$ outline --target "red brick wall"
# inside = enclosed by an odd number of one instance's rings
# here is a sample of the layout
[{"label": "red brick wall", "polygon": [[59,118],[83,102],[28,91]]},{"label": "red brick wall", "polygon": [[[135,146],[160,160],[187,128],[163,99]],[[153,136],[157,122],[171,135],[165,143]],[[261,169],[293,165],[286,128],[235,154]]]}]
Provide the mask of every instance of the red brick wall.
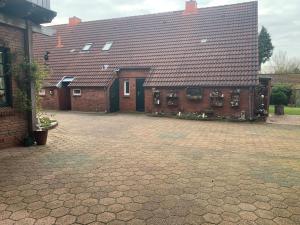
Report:
[{"label": "red brick wall", "polygon": [[[159,106],[154,105],[153,102],[152,89],[148,87],[145,91],[145,98],[146,112],[152,112],[150,113],[161,112],[167,113],[190,112],[201,112],[208,109],[211,109],[210,102],[210,94],[213,89],[211,88],[204,88],[203,99],[200,101],[195,101],[187,99],[186,94],[186,88],[179,89],[173,88],[174,89],[166,88],[158,88],[161,92],[161,105]],[[240,98],[241,99],[240,103],[240,107],[236,108],[232,108],[230,104],[231,96],[231,91],[234,89],[228,88],[221,88],[221,90],[224,95],[224,106],[222,107],[213,108],[216,115],[228,117],[235,116],[240,116],[241,112],[245,110],[248,119],[250,115],[249,100],[249,95],[252,95],[248,88],[241,89]],[[167,93],[171,90],[177,90],[179,97],[179,102],[178,106],[168,106],[166,97]]]},{"label": "red brick wall", "polygon": [[21,114],[16,112],[12,109],[8,108],[4,109],[5,108],[0,108],[0,149],[20,145],[23,141],[27,134],[27,127],[28,123],[24,114]]},{"label": "red brick wall", "polygon": [[[42,108],[48,110],[57,110],[59,109],[58,92],[57,88],[47,88],[45,89],[46,95],[44,96],[40,96]],[[52,92],[52,94],[49,93]]]},{"label": "red brick wall", "polygon": [[[120,111],[123,112],[135,112],[136,110],[136,79],[139,78],[144,78],[148,75],[147,74],[144,70],[124,70],[126,71],[122,71],[119,75],[120,89]],[[125,81],[128,80],[130,84],[130,95],[125,97],[124,92],[124,81]]]},{"label": "red brick wall", "polygon": [[[102,88],[94,88],[91,87],[87,88],[76,88],[70,89],[71,93],[71,107],[73,111],[94,112],[103,112],[107,111],[106,91]],[[48,110],[59,110],[59,102],[58,89],[56,88],[46,88],[46,95],[41,97],[42,108]],[[81,96],[73,96],[73,89],[81,89]],[[54,94],[50,96],[50,90],[52,90]]]},{"label": "red brick wall", "polygon": [[71,89],[71,94],[72,110],[76,111],[97,112],[103,112],[107,111],[106,102],[106,91],[102,88],[74,88],[77,89],[81,89],[81,96],[73,96],[73,89]]},{"label": "red brick wall", "polygon": [[77,111],[98,112],[103,112],[107,111],[106,102],[107,97],[106,96],[106,91],[102,88],[73,88],[76,89],[81,89],[81,96],[73,96],[73,89],[71,89],[71,104],[72,110]]},{"label": "red brick wall", "polygon": [[[19,145],[27,135],[27,125],[28,125],[25,113],[21,114],[16,112],[15,107],[0,107],[0,149],[17,145]],[[11,55],[12,65],[15,66],[20,63],[24,56],[24,34],[22,30],[15,28],[10,27],[2,24],[0,24],[0,46],[2,47],[9,48]],[[13,96],[15,96],[16,90],[16,86],[13,81],[12,88],[13,92]]]}]

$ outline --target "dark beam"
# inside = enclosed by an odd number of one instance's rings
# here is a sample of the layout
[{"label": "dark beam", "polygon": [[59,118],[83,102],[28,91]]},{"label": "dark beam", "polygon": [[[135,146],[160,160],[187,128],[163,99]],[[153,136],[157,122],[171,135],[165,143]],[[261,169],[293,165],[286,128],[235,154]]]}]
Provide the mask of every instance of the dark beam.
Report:
[{"label": "dark beam", "polygon": [[[2,13],[0,13],[0,23],[15,27],[25,30],[26,30],[26,21],[23,19],[18,18],[6,15]],[[48,27],[44,27],[40,25],[33,24],[32,27],[32,31],[35,33],[39,33],[44,35],[51,36],[55,35],[56,31],[53,29]]]}]

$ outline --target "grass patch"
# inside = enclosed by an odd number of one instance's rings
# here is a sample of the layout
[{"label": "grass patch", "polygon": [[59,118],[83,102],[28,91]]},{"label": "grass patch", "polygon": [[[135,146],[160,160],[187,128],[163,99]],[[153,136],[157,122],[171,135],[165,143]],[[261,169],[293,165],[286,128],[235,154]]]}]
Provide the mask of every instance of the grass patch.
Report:
[{"label": "grass patch", "polygon": [[[300,115],[300,108],[293,107],[289,107],[285,106],[285,114],[288,115]],[[273,114],[274,114],[275,110],[275,108],[272,104],[269,109],[270,113]]]}]

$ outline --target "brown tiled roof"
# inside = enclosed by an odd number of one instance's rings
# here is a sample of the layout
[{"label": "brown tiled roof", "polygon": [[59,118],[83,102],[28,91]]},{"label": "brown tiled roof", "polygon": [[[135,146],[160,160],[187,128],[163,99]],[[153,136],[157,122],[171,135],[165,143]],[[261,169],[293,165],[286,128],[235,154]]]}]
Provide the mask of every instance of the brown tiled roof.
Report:
[{"label": "brown tiled roof", "polygon": [[[35,57],[40,60],[46,51],[51,51],[49,63],[53,73],[46,83],[53,86],[59,82],[63,76],[72,76],[76,78],[70,86],[108,86],[114,78],[114,69],[125,67],[147,67],[151,68],[150,76],[146,79],[145,86],[252,86],[257,84],[258,58],[258,44],[257,35],[258,29],[257,2],[244,3],[224,6],[200,8],[197,13],[189,15],[183,15],[183,11],[163,13],[95,21],[84,22],[74,27],[67,25],[53,26],[61,37],[63,48],[56,48],[57,37],[47,37],[36,34],[34,41]],[[86,43],[94,43],[89,53],[79,52]],[[108,51],[102,51],[102,48],[107,41],[113,41],[112,48]],[[102,65],[109,65],[108,70],[101,70]],[[69,51],[76,48],[75,52]]]}]

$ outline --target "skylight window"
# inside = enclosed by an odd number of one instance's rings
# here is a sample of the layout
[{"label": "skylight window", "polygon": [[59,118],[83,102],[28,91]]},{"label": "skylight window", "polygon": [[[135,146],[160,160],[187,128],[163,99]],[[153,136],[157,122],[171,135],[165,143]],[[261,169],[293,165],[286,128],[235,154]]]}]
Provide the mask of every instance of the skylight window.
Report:
[{"label": "skylight window", "polygon": [[201,43],[206,43],[207,41],[207,39],[201,39]]},{"label": "skylight window", "polygon": [[82,51],[89,51],[91,48],[93,44],[92,43],[89,43],[85,44],[85,45],[82,49]]},{"label": "skylight window", "polygon": [[72,77],[64,77],[62,81],[63,82],[71,82],[75,79]]},{"label": "skylight window", "polygon": [[107,51],[111,49],[109,48],[111,48],[113,43],[111,40],[110,42],[106,42],[106,43],[102,49],[103,51]]}]

